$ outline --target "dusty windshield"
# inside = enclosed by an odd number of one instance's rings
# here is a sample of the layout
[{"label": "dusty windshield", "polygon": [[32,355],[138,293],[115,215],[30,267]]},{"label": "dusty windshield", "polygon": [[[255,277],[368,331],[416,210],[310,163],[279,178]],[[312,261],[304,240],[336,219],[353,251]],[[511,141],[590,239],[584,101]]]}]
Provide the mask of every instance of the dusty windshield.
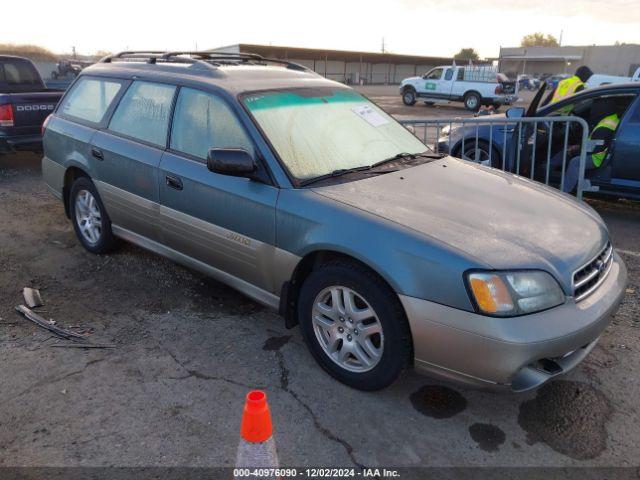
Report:
[{"label": "dusty windshield", "polygon": [[283,90],[245,95],[243,101],[275,149],[292,176],[299,180],[305,180],[329,174],[339,170],[371,165],[401,153],[420,153],[426,151],[427,147],[386,113],[355,91],[339,88],[315,88]]}]

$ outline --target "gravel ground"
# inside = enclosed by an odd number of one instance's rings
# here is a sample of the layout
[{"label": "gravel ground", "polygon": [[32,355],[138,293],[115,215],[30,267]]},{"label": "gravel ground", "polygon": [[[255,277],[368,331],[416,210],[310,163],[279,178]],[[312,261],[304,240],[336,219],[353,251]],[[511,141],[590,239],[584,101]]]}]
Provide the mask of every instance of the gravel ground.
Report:
[{"label": "gravel ground", "polygon": [[[630,284],[622,307],[596,348],[577,369],[537,391],[519,395],[498,395],[442,383],[408,372],[390,388],[378,393],[357,392],[334,381],[316,366],[302,342],[298,329],[286,330],[280,317],[223,285],[128,244],[109,256],[94,256],[81,249],[60,203],[47,193],[39,171],[39,157],[32,155],[0,157],[0,391],[0,466],[233,466],[244,394],[249,388],[264,388],[269,396],[279,454],[282,466],[324,465],[349,466],[639,466],[640,430],[638,423],[640,275],[640,206],[631,202],[591,201],[609,224],[613,239],[630,271]],[[15,314],[23,286],[39,287],[45,304],[37,312],[61,326],[86,334],[95,343],[113,344],[115,348],[87,350],[55,347],[65,343]]]}]

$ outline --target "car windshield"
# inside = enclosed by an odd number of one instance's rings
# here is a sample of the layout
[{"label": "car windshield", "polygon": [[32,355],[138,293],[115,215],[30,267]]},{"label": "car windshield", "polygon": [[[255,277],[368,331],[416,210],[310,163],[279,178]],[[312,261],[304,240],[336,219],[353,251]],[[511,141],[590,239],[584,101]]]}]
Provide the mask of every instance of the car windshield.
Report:
[{"label": "car windshield", "polygon": [[244,103],[271,143],[290,174],[298,180],[306,180],[343,170],[372,165],[401,153],[417,154],[426,151],[427,147],[405,128],[374,104],[358,93],[348,88],[321,88],[295,89],[252,93],[243,97]]}]

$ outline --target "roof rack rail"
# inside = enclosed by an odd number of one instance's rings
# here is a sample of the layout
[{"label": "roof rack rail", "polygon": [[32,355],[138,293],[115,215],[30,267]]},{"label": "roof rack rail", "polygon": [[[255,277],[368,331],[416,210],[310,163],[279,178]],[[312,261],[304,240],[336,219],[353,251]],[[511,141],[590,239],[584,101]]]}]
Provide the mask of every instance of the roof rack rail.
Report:
[{"label": "roof rack rail", "polygon": [[[144,51],[124,51],[111,55],[105,57],[100,60],[101,63],[110,63],[115,59],[146,59],[146,63],[156,64],[159,59],[162,62],[176,61],[180,62],[203,63],[210,67],[225,64],[239,63],[252,64],[257,64],[274,63],[283,65],[290,69],[301,71],[310,71],[306,66],[280,59],[266,58],[254,53],[232,53],[209,51],[158,51],[146,50]],[[184,57],[188,55],[191,57]]]}]

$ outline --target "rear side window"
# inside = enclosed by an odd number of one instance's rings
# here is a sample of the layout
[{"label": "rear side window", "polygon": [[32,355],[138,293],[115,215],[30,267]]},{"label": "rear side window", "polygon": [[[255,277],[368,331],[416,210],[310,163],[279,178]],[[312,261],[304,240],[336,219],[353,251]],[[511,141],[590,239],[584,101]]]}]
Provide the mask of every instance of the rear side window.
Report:
[{"label": "rear side window", "polygon": [[171,146],[173,150],[189,154],[199,158],[206,159],[210,148],[243,148],[253,155],[254,151],[253,144],[243,127],[234,113],[224,101],[214,95],[188,88],[182,88],[179,95],[174,115],[171,139]]},{"label": "rear side window", "polygon": [[445,72],[445,80],[451,80],[453,76],[453,70],[451,69],[447,69]]},{"label": "rear side window", "polygon": [[100,123],[114,99],[122,87],[122,83],[114,80],[108,80],[85,78],[80,79],[73,87],[71,91],[63,99],[58,111],[63,114],[94,123]]},{"label": "rear side window", "polygon": [[122,98],[111,120],[109,127],[111,131],[159,146],[165,147],[167,134],[170,109],[176,87],[168,85],[138,81],[132,84]]},{"label": "rear side window", "polygon": [[5,60],[0,63],[0,83],[4,83],[8,85],[40,85],[40,79],[38,74],[34,67],[29,63],[22,61],[9,61]]}]

